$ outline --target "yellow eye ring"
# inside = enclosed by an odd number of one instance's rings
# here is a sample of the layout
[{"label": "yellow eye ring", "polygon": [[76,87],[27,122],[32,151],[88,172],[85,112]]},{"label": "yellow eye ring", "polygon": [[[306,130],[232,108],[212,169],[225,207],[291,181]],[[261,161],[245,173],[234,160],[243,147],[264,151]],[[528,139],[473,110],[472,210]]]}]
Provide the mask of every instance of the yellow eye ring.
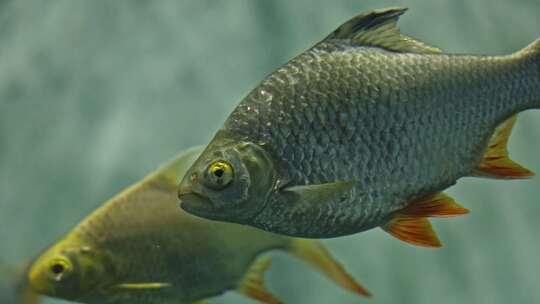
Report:
[{"label": "yellow eye ring", "polygon": [[227,161],[220,160],[210,164],[207,171],[208,181],[209,186],[213,188],[220,189],[225,187],[230,184],[233,178],[233,170],[231,165]]},{"label": "yellow eye ring", "polygon": [[67,275],[71,274],[73,268],[71,263],[69,261],[62,259],[54,259],[50,264],[49,266],[50,272],[54,279],[58,281],[63,279]]}]

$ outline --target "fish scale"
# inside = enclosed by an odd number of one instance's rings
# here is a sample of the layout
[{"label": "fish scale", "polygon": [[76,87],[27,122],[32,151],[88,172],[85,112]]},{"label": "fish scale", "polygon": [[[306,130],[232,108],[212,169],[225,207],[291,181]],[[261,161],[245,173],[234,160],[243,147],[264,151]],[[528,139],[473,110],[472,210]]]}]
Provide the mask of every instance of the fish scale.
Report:
[{"label": "fish scale", "polygon": [[296,256],[310,264],[341,286],[355,293],[367,296],[368,292],[354,281],[317,241],[290,238],[244,226],[208,221],[175,211],[177,204],[175,187],[190,165],[201,152],[201,148],[194,148],[182,153],[172,161],[112,198],[91,214],[59,241],[41,254],[32,264],[29,270],[28,280],[33,289],[46,295],[88,304],[190,304],[234,290],[265,303],[274,304],[282,303],[264,287],[263,274],[270,264],[270,256],[260,256],[275,249],[285,251]]},{"label": "fish scale", "polygon": [[[508,70],[515,62],[510,58],[434,55],[435,56],[394,54],[372,48],[358,48],[346,49],[340,53],[322,51],[316,48],[294,60],[280,70],[278,74],[289,73],[306,74],[303,80],[292,84],[286,82],[287,77],[269,78],[261,84],[262,89],[275,96],[267,115],[258,115],[261,133],[247,133],[246,137],[256,142],[271,138],[270,146],[276,146],[270,153],[286,162],[290,176],[299,178],[292,183],[304,184],[306,180],[317,183],[329,182],[335,179],[359,181],[358,190],[389,179],[393,181],[413,176],[417,178],[416,189],[392,183],[399,193],[400,200],[392,200],[386,190],[384,194],[390,203],[383,207],[392,211],[403,208],[421,185],[437,190],[449,186],[457,177],[470,174],[477,162],[472,161],[460,162],[462,155],[481,155],[469,152],[489,139],[490,130],[486,125],[493,125],[505,118],[516,112],[519,102],[534,100],[526,98],[522,85],[512,85],[521,78],[507,77],[513,73],[500,73],[501,64]],[[288,97],[288,90],[280,91],[280,86],[295,87],[296,94],[302,94],[312,107],[326,107],[331,114],[322,119],[308,111],[297,111],[295,124],[309,125],[296,134],[297,138],[284,142],[267,135],[290,121],[286,114],[279,119],[274,115],[282,113],[293,103],[301,107],[302,101],[298,96]],[[357,136],[347,138],[347,132],[330,132],[336,141],[343,142],[350,140],[361,145],[365,133],[372,134],[366,141],[373,144],[370,153],[354,152],[356,145],[326,147],[324,137],[329,134],[314,133],[327,125],[332,129],[344,128],[335,113],[350,113],[346,106],[355,108],[361,116],[355,120],[349,120],[345,129],[354,130]],[[366,218],[351,218],[354,223],[346,223],[349,217],[341,216],[345,223],[328,223],[329,226],[357,225],[356,221],[364,222],[367,229],[378,223],[386,213],[373,199],[362,200],[352,196],[349,205],[353,209],[363,210]],[[249,130],[239,128],[245,116],[238,109],[226,123],[226,128],[234,132],[245,132]],[[330,163],[331,174],[326,180],[308,173],[319,170],[305,170],[315,163]],[[311,88],[319,86],[319,82],[331,81],[328,70],[337,74],[334,78],[338,83],[328,95]],[[430,165],[451,158],[454,172],[429,170]],[[412,133],[422,134],[426,141],[409,142],[411,131],[403,134],[403,126],[411,121],[410,126],[417,126]],[[411,75],[420,75],[420,83],[430,83],[426,90],[416,87],[409,88],[406,80],[411,80]],[[467,130],[471,130],[471,135],[461,141],[451,141],[452,136],[443,136],[449,129],[453,129],[452,135],[458,137]],[[315,158],[302,160],[291,156],[300,154],[308,150]],[[405,165],[391,162],[401,151],[408,151],[405,159],[397,158]],[[466,88],[469,82],[472,93],[457,94],[459,88]],[[258,99],[250,95],[242,103],[259,103]],[[364,91],[370,92],[369,99],[363,102],[360,94]],[[478,82],[491,84],[487,89],[477,89]],[[319,211],[320,217],[315,221],[323,221],[330,215]],[[427,153],[430,148],[445,157],[436,157]],[[480,108],[485,111],[467,111],[468,104],[474,104],[473,110]],[[421,175],[413,174],[416,169],[426,169]],[[419,162],[420,155],[425,156],[431,161]],[[308,79],[312,80],[307,88],[300,87]],[[406,167],[400,172],[388,172],[399,167]],[[289,98],[280,105],[275,99]],[[504,86],[504,94],[499,94],[499,86]],[[342,160],[349,160],[348,166],[342,166]],[[486,81],[489,74],[498,75]],[[452,116],[458,111],[466,115]],[[366,172],[362,174],[349,174],[358,171]],[[483,106],[475,105],[477,101],[483,102]],[[381,61],[389,62],[382,65],[376,65]],[[421,115],[420,109],[424,110],[427,115]],[[390,115],[391,119],[384,119],[384,115]],[[264,127],[269,123],[274,123],[268,128]],[[441,76],[440,70],[447,70]],[[438,141],[432,137],[442,137]],[[359,82],[362,77],[367,81]],[[369,73],[370,68],[376,72]],[[436,107],[440,110],[430,110]]]},{"label": "fish scale", "polygon": [[[450,55],[399,33],[395,23],[405,9],[386,9],[362,14],[344,24],[325,39],[273,72],[243,99],[208,146],[207,150],[190,170],[191,175],[204,176],[203,170],[213,161],[212,152],[227,161],[230,155],[243,160],[243,152],[236,152],[235,144],[251,145],[269,160],[263,180],[272,180],[272,188],[258,189],[258,195],[267,195],[263,203],[251,197],[234,197],[200,185],[192,185],[185,179],[180,186],[180,194],[194,192],[208,200],[205,206],[182,202],[183,208],[193,214],[213,219],[244,223],[277,233],[306,237],[332,237],[358,232],[378,226],[385,227],[404,210],[418,202],[451,186],[461,177],[480,174],[516,177],[530,176],[530,172],[510,162],[506,150],[500,150],[502,163],[493,163],[481,172],[479,166],[494,159],[485,158],[491,151],[487,148],[489,141],[498,140],[505,146],[509,134],[493,138],[495,128],[500,125],[507,129],[513,124],[502,124],[520,111],[540,106],[540,40],[520,52],[507,56]],[[449,208],[457,205],[449,199],[440,199]],[[236,187],[234,182],[222,191],[227,193]],[[424,216],[450,216],[446,211],[436,215],[428,213]],[[239,175],[254,174],[236,168]],[[259,112],[245,111],[249,107],[257,108]],[[456,208],[455,212],[465,212],[464,208]]]}]

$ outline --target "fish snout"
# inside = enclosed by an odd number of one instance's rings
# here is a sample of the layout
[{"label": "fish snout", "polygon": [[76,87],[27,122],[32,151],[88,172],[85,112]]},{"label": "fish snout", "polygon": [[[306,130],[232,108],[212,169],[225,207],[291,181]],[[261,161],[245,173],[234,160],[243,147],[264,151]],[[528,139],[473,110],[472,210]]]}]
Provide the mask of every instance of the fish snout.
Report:
[{"label": "fish snout", "polygon": [[33,290],[41,294],[52,296],[55,294],[55,290],[53,284],[51,284],[50,280],[47,275],[42,268],[35,264],[29,269],[27,276],[28,283]]},{"label": "fish snout", "polygon": [[204,216],[210,213],[215,210],[215,206],[210,199],[193,191],[192,189],[187,189],[181,187],[178,192],[178,197],[180,201],[180,208],[189,213],[199,216]]},{"label": "fish snout", "polygon": [[195,185],[198,180],[198,174],[195,172],[189,175],[189,178],[184,178],[180,183],[178,187],[178,197],[181,201],[184,195],[187,195],[192,194],[193,190],[193,185]]},{"label": "fish snout", "polygon": [[179,199],[181,202],[182,204],[183,197],[187,196],[185,195],[190,195],[192,193],[191,188],[180,185],[177,195]]}]

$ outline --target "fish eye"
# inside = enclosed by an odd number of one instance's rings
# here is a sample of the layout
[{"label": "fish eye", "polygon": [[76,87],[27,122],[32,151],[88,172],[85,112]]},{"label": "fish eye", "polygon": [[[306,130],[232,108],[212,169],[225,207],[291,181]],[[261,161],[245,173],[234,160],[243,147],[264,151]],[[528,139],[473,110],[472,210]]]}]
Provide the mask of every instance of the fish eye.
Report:
[{"label": "fish eye", "polygon": [[72,267],[70,262],[64,259],[55,259],[50,263],[49,270],[52,276],[55,280],[60,280],[65,277],[65,276],[70,274]]},{"label": "fish eye", "polygon": [[64,268],[65,269],[63,264],[57,263],[59,264],[53,264],[51,267],[51,269],[52,273],[56,274],[60,274],[64,272]]},{"label": "fish eye", "polygon": [[208,166],[207,173],[207,183],[209,187],[216,189],[221,189],[225,187],[230,184],[233,178],[233,171],[232,167],[228,162],[221,160],[212,163]]}]

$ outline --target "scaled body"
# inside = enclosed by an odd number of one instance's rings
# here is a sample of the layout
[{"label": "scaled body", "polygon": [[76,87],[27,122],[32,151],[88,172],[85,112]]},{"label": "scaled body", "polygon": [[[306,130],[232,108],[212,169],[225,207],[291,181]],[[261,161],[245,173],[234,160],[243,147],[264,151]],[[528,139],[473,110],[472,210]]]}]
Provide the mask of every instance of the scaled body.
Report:
[{"label": "scaled body", "polygon": [[[249,224],[272,232],[296,236],[320,238],[345,235],[388,224],[402,210],[453,185],[461,176],[488,175],[499,177],[526,177],[530,172],[517,167],[505,169],[522,169],[513,176],[506,175],[486,156],[495,129],[518,112],[540,106],[540,40],[521,52],[508,56],[448,55],[399,33],[395,23],[404,9],[388,9],[364,14],[349,21],[325,39],[271,74],[240,103],[180,185],[180,199],[194,193],[202,198],[197,205],[186,199],[183,209],[206,218]],[[210,164],[218,161],[229,162],[238,178],[225,188],[211,187],[205,179]],[[254,201],[255,194],[266,197],[264,201]],[[254,159],[259,159],[256,165],[246,165]],[[453,214],[466,213],[461,209]],[[424,216],[441,216],[433,213]]]},{"label": "scaled body", "polygon": [[331,258],[320,244],[271,234],[245,226],[208,221],[177,211],[176,186],[186,170],[200,153],[201,149],[191,149],[143,180],[117,195],[90,215],[79,225],[37,259],[29,273],[30,282],[35,289],[50,296],[86,303],[107,304],[139,303],[150,304],[170,304],[194,303],[230,290],[236,290],[249,296],[268,303],[280,303],[262,286],[262,276],[270,260],[259,255],[274,249],[286,250],[315,265],[315,261],[306,256],[307,251],[328,264],[319,266],[331,278],[355,292],[367,294]]}]

